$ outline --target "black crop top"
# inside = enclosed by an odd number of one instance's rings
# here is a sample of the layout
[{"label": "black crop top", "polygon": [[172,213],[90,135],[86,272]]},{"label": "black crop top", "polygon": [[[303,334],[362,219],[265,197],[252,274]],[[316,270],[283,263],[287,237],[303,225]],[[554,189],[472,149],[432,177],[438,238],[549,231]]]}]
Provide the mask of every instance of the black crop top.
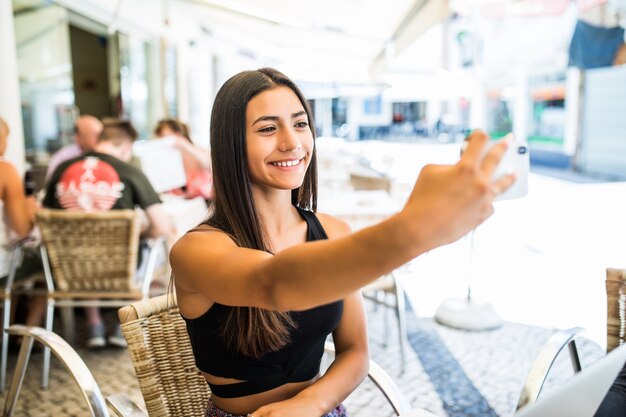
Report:
[{"label": "black crop top", "polygon": [[[297,326],[292,330],[291,342],[277,351],[268,353],[258,359],[247,357],[229,350],[221,338],[221,323],[225,318],[231,307],[216,303],[202,315],[194,319],[185,319],[197,367],[204,372],[216,376],[241,380],[245,382],[219,385],[209,384],[212,392],[221,398],[233,398],[255,394],[272,389],[287,383],[308,381],[318,374],[326,338],[338,325],[343,313],[343,300],[304,311],[289,312]],[[314,213],[297,208],[308,225],[307,241],[328,239],[324,229]]]}]

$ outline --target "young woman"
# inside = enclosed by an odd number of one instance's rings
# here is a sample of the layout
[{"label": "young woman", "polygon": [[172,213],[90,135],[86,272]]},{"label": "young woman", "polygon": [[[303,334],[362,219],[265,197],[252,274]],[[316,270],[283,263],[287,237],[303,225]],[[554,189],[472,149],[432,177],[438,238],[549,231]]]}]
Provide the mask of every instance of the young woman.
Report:
[{"label": "young woman", "polygon": [[[207,408],[207,416],[252,415],[256,417],[298,416],[309,417],[348,415],[341,403],[367,375],[368,353],[365,317],[359,288],[424,252],[460,237],[491,215],[494,196],[509,187],[515,178],[508,176],[494,182],[490,178],[507,145],[496,145],[483,159],[482,150],[488,138],[476,132],[461,161],[456,166],[429,166],[424,168],[403,211],[381,223],[352,234],[344,221],[316,212],[316,161],[313,121],[307,101],[292,81],[272,68],[240,73],[227,81],[216,95],[211,122],[211,141],[215,194],[213,210],[207,222],[180,238],[170,255],[179,306],[187,326],[197,364],[211,387],[212,396]],[[318,374],[325,338],[331,333],[337,350],[335,360],[323,377]]]}]

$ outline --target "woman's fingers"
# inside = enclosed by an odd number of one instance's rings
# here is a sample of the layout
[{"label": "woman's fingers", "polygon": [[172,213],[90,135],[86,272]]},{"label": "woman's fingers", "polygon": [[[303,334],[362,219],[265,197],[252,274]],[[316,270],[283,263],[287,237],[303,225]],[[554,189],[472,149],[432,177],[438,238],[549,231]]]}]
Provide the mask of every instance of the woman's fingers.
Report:
[{"label": "woman's fingers", "polygon": [[468,143],[466,148],[462,155],[461,159],[475,166],[478,166],[483,152],[483,150],[488,141],[488,137],[485,132],[479,129],[472,131],[466,140]]},{"label": "woman's fingers", "polygon": [[486,175],[490,178],[493,174],[501,161],[503,156],[510,145],[513,139],[511,133],[503,139],[499,141],[494,145],[489,150],[484,157],[481,163],[481,168]]},{"label": "woman's fingers", "polygon": [[512,186],[516,179],[516,174],[507,174],[493,182],[490,187],[495,197],[509,189]]}]

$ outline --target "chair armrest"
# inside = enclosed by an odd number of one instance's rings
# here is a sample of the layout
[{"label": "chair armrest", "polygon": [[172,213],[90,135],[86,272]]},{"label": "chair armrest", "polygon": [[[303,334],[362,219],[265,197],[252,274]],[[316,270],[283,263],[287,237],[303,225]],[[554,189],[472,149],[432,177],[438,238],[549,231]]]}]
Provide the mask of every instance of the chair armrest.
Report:
[{"label": "chair armrest", "polygon": [[25,373],[34,341],[41,343],[57,357],[77,383],[83,396],[86,401],[93,417],[109,417],[109,415],[104,398],[92,374],[85,363],[78,354],[66,341],[56,334],[39,327],[31,327],[20,325],[12,325],[5,331],[14,336],[22,336],[23,340],[13,378],[5,404],[5,415],[12,415],[22,386]]},{"label": "chair armrest", "polygon": [[527,405],[534,403],[540,394],[544,384],[556,358],[565,346],[569,346],[570,357],[575,372],[579,372],[581,368],[576,345],[576,339],[585,329],[577,327],[566,330],[560,330],[550,337],[539,353],[532,365],[525,382],[518,402],[517,409],[518,410]]},{"label": "chair armrest", "polygon": [[142,410],[124,394],[118,393],[106,397],[106,401],[109,406],[114,412],[117,416],[122,417],[148,417],[146,413]]},{"label": "chair armrest", "polygon": [[[370,379],[383,394],[393,409],[396,416],[417,417],[427,416],[431,414],[419,414],[419,410],[412,410],[411,406],[397,384],[393,380],[386,371],[375,362],[370,359],[368,375]],[[334,345],[330,342],[326,342],[325,347],[325,352],[331,355],[335,355],[335,350]]]},{"label": "chair armrest", "polygon": [[9,241],[4,244],[0,245],[2,247],[6,250],[10,251],[18,247],[23,247],[36,244],[38,243],[36,238],[30,235],[23,237],[14,239]]},{"label": "chair armrest", "polygon": [[[378,388],[386,398],[389,403],[394,410],[395,414],[399,416],[403,416],[407,413],[412,416],[414,412],[419,410],[412,410],[412,409],[410,404],[398,386],[384,369],[374,361],[370,360],[368,375],[370,379]],[[419,414],[415,414],[416,417],[421,415]]]}]

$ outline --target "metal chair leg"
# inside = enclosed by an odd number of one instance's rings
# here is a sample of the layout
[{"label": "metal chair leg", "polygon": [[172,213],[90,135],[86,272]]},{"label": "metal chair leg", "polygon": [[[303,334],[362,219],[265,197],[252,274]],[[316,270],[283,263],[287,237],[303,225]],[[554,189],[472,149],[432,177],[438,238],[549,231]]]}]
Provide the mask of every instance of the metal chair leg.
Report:
[{"label": "metal chair leg", "polygon": [[12,417],[14,412],[18,397],[22,387],[25,374],[34,341],[33,337],[25,336],[24,335],[17,362],[9,392],[6,398],[3,414],[3,417]]},{"label": "metal chair leg", "polygon": [[396,305],[396,313],[398,324],[398,329],[401,354],[401,360],[402,364],[401,369],[401,373],[404,373],[406,361],[406,343],[407,339],[406,318],[406,314],[405,295],[402,286],[397,278],[393,275],[395,287]]},{"label": "metal chair leg", "polygon": [[[49,262],[47,252],[45,245],[41,245],[40,250],[46,283],[46,287],[48,292],[45,327],[47,331],[52,332],[55,300],[49,296],[54,292],[54,285],[51,268]],[[44,345],[43,358],[43,366],[41,384],[41,388],[45,390],[48,388],[50,364],[50,349]]]},{"label": "metal chair leg", "polygon": [[[48,388],[49,380],[50,365],[50,361],[51,353],[49,347],[44,345],[43,358],[43,366],[41,383],[41,387],[44,391]],[[54,300],[49,298],[47,303],[46,320],[46,330],[52,333],[53,324],[54,304]]]},{"label": "metal chair leg", "polygon": [[8,334],[6,331],[9,325],[11,312],[11,302],[10,297],[3,301],[3,312],[2,329],[1,327],[2,335],[1,360],[0,365],[0,392],[5,392],[6,382],[7,365],[8,357],[8,343],[9,341]]},{"label": "metal chair leg", "polygon": [[[60,308],[63,325],[63,331],[65,339],[70,345],[74,345],[75,341],[75,328],[74,311],[74,307],[64,307]],[[47,329],[51,331],[53,329]]]},{"label": "metal chair leg", "polygon": [[382,294],[383,300],[382,302],[383,306],[383,310],[384,330],[383,343],[383,347],[386,348],[388,347],[389,333],[389,314],[387,306],[388,306],[387,293],[384,291],[378,291]]},{"label": "metal chair leg", "polygon": [[575,374],[576,373],[580,372],[582,369],[577,346],[575,338],[574,340],[570,341],[568,345],[570,356],[570,357]]}]

